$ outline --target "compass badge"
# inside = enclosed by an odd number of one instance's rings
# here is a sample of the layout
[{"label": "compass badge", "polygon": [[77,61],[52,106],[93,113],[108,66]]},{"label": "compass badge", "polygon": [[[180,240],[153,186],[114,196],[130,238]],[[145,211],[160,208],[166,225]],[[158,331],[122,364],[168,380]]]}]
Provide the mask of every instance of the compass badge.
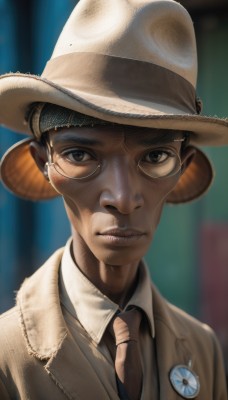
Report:
[{"label": "compass badge", "polygon": [[185,399],[194,399],[199,393],[200,389],[200,385],[198,377],[190,368],[184,365],[178,365],[174,367],[173,367],[170,372],[170,380],[172,385],[176,392],[180,395]]}]

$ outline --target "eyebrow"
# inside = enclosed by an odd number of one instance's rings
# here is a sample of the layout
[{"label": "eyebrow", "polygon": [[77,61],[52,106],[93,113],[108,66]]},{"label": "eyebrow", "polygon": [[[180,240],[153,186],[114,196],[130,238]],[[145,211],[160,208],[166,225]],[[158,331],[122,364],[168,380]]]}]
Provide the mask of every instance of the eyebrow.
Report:
[{"label": "eyebrow", "polygon": [[146,146],[154,145],[168,143],[178,141],[182,141],[185,139],[176,136],[164,135],[166,136],[161,137],[155,136],[157,137],[152,136],[140,139],[139,139],[138,143],[141,145]]},{"label": "eyebrow", "polygon": [[[70,136],[65,136],[67,137],[61,136],[57,137],[57,135],[54,139],[54,143],[65,143],[69,142],[80,145],[91,146],[100,145],[98,146],[102,146],[105,144],[100,141],[96,139],[90,138]],[[53,139],[54,138],[51,138],[52,140],[51,140],[53,144]]]},{"label": "eyebrow", "polygon": [[184,133],[182,130],[178,131],[171,130],[167,129],[166,130],[160,129],[156,129],[157,132],[154,134],[151,132],[142,132],[141,134],[140,130],[136,129],[133,132],[127,128],[126,127],[125,132],[128,137],[134,137],[135,135],[136,141],[137,143],[142,146],[158,145],[168,143],[175,141],[184,141]]}]

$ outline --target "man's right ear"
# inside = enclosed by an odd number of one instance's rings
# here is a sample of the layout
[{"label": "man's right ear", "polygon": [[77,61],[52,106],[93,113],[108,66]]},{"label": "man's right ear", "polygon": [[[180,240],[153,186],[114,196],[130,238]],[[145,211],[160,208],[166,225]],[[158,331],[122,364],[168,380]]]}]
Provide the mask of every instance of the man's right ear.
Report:
[{"label": "man's right ear", "polygon": [[47,169],[48,163],[48,158],[47,149],[45,145],[34,140],[30,142],[30,152],[32,156],[38,167],[43,174],[46,179],[49,180],[48,171],[48,167]]}]

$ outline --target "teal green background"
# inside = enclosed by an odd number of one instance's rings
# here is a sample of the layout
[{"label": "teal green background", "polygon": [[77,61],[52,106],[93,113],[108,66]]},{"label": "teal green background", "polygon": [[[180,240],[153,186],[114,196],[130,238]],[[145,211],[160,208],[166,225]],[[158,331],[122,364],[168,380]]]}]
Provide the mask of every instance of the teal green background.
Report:
[{"label": "teal green background", "polygon": [[[212,186],[207,194],[199,200],[188,205],[174,206],[166,206],[154,240],[146,258],[150,267],[151,275],[163,294],[172,302],[196,316],[200,315],[199,301],[200,297],[200,284],[199,279],[200,263],[199,259],[200,243],[199,233],[202,225],[209,222],[215,223],[220,222],[228,224],[228,146],[220,148],[208,148],[204,149],[211,160],[215,171],[215,178]],[[211,116],[228,117],[228,20],[228,16],[204,15],[194,19],[197,38],[198,50],[199,72],[197,91],[199,96],[203,99],[203,113]],[[227,266],[228,264],[228,251],[227,253]]]}]

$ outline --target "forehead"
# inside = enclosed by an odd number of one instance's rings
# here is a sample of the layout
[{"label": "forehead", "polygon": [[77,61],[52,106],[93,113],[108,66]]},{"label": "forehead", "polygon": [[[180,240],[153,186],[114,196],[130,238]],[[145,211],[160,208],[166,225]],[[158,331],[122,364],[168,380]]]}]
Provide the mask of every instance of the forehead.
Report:
[{"label": "forehead", "polygon": [[136,145],[154,145],[162,143],[168,143],[183,138],[183,131],[137,127],[120,125],[108,125],[104,126],[84,127],[78,127],[62,128],[56,131],[52,129],[49,133],[52,143],[63,143],[69,141],[81,141],[81,143],[95,145],[103,144],[117,143],[123,140]]}]

